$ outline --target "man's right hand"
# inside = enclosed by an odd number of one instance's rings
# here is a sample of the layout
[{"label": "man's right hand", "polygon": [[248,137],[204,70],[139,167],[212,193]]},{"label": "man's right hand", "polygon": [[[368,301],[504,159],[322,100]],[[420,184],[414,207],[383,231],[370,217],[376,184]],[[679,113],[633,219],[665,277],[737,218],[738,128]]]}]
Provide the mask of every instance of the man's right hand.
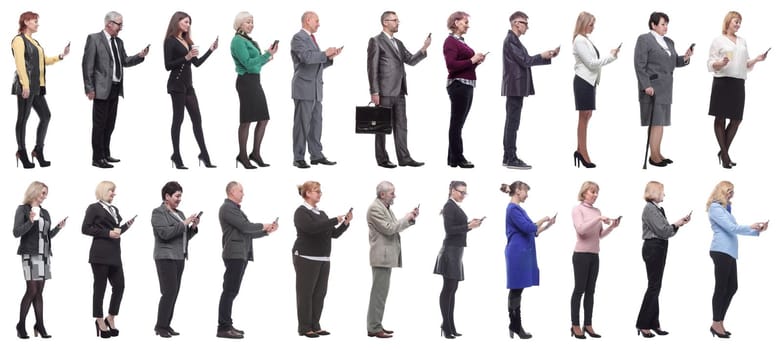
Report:
[{"label": "man's right hand", "polygon": [[93,91],[86,93],[86,97],[90,100],[93,100],[95,97],[95,92]]},{"label": "man's right hand", "polygon": [[372,102],[375,106],[379,106],[380,104],[380,99],[378,94],[371,94],[371,100]]}]

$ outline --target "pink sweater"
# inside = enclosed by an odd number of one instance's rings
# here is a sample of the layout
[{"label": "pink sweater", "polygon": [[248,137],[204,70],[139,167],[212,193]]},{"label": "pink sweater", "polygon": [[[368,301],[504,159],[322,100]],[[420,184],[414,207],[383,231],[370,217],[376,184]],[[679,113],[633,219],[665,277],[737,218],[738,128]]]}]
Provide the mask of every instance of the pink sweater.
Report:
[{"label": "pink sweater", "polygon": [[574,252],[599,253],[600,247],[599,248],[600,239],[609,234],[613,230],[610,227],[604,230],[600,218],[601,214],[600,210],[582,201],[580,204],[573,208],[572,215],[573,224],[577,234],[577,238]]}]

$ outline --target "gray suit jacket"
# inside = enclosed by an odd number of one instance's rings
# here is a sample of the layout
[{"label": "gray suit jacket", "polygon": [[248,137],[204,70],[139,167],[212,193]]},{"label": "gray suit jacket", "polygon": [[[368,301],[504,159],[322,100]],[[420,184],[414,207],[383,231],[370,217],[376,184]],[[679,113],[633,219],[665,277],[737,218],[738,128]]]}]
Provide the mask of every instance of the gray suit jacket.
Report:
[{"label": "gray suit jacket", "polygon": [[323,70],[333,64],[333,60],[328,59],[324,51],[320,51],[319,47],[315,44],[309,35],[302,29],[293,36],[291,43],[291,53],[294,69],[294,74],[292,80],[292,98],[299,100],[307,100],[322,101],[323,91],[323,83],[322,76]]},{"label": "gray suit jacket", "polygon": [[427,56],[426,52],[419,51],[414,54],[409,52],[401,41],[395,38],[397,44],[398,50],[394,48],[393,44],[386,34],[382,32],[374,37],[370,38],[367,50],[367,67],[370,89],[370,94],[377,94],[381,96],[401,96],[407,94],[406,75],[404,67],[404,63],[414,66]]},{"label": "gray suit jacket", "polygon": [[158,260],[162,259],[181,260],[185,260],[188,249],[188,242],[198,231],[199,229],[184,225],[185,216],[179,209],[172,213],[163,203],[162,205],[152,210],[151,223],[155,240],[153,254],[153,259]]},{"label": "gray suit jacket", "polygon": [[238,205],[226,198],[219,210],[219,220],[222,231],[222,244],[223,248],[222,259],[239,259],[253,261],[253,245],[252,239],[263,237],[268,235],[263,229],[263,224],[251,223]]},{"label": "gray suit jacket", "polygon": [[393,212],[379,199],[376,199],[370,206],[367,213],[367,219],[369,230],[370,258],[370,265],[374,267],[385,267],[389,268],[402,266],[401,247],[400,232],[414,224],[414,221],[403,220],[397,220]]},{"label": "gray suit jacket", "polygon": [[669,55],[657,42],[652,33],[645,33],[638,37],[635,48],[634,60],[635,70],[638,82],[639,100],[642,103],[651,103],[651,98],[643,91],[650,86],[654,89],[655,104],[672,104],[673,74],[674,69],[689,64],[689,60],[685,61],[683,56],[678,56],[675,50],[673,41],[667,37],[663,37],[672,55]]},{"label": "gray suit jacket", "polygon": [[[82,63],[83,77],[85,93],[95,92],[95,98],[103,100],[107,99],[110,93],[112,85],[112,77],[114,70],[111,48],[107,40],[103,31],[89,35],[86,41]],[[122,40],[118,36],[116,40],[118,52],[123,67],[130,67],[138,64],[144,61],[144,58],[137,55],[131,56],[127,56]],[[124,79],[124,72],[121,78],[119,95],[123,96],[122,82]]]},{"label": "gray suit jacket", "polygon": [[642,213],[642,237],[644,240],[653,238],[666,240],[673,236],[677,233],[678,228],[669,223],[663,210],[651,202],[647,202]]}]

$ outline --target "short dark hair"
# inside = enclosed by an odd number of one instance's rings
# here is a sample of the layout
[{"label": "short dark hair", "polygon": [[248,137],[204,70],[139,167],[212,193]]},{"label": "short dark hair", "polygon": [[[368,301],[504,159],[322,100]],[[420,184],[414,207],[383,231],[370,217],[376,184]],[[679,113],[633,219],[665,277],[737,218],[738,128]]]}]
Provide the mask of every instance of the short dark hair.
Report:
[{"label": "short dark hair", "polygon": [[178,182],[174,181],[169,181],[171,182],[166,183],[161,190],[161,197],[165,202],[166,195],[168,195],[173,196],[177,191],[181,192],[183,191],[182,187]]},{"label": "short dark hair", "polygon": [[393,15],[397,15],[396,12],[392,11],[384,11],[381,16],[381,25],[389,16]]},{"label": "short dark hair", "polygon": [[655,25],[660,23],[660,19],[664,19],[668,24],[670,21],[668,15],[662,12],[653,12],[650,16],[648,24],[649,30],[653,29],[652,26],[654,23]]},{"label": "short dark hair", "polygon": [[524,12],[520,11],[516,11],[509,17],[509,21],[512,23],[513,21],[518,19],[520,18],[524,19],[528,19],[528,17]]}]

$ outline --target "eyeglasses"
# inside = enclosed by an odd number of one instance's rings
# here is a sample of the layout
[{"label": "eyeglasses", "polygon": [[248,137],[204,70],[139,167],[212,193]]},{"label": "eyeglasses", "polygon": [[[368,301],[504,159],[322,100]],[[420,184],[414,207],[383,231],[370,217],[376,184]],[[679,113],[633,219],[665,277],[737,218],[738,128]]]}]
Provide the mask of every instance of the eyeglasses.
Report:
[{"label": "eyeglasses", "polygon": [[514,23],[519,23],[523,24],[528,27],[528,23],[527,21],[517,20],[518,21],[514,21]]},{"label": "eyeglasses", "polygon": [[462,190],[454,189],[454,191],[458,192],[464,196],[466,196],[468,194],[466,190]]},{"label": "eyeglasses", "polygon": [[118,22],[111,20],[110,22],[118,26],[119,27],[123,27],[123,23]]},{"label": "eyeglasses", "polygon": [[382,21],[386,21],[391,22],[395,22],[399,23],[400,22],[399,19],[386,19]]}]

